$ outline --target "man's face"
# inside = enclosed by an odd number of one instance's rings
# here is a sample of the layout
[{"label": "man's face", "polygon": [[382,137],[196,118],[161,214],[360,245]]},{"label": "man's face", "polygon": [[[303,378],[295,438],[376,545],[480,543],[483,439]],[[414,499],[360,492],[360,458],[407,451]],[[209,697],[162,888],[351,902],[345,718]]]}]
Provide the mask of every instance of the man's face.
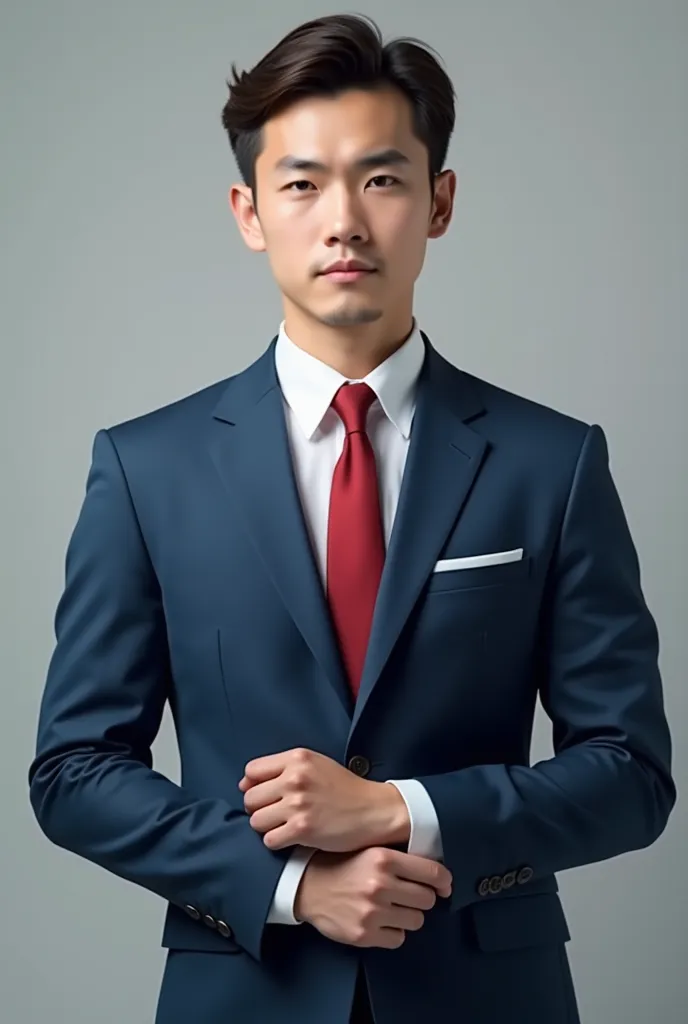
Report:
[{"label": "man's face", "polygon": [[[414,284],[422,268],[428,238],[444,234],[450,218],[455,179],[451,171],[439,176],[434,198],[430,188],[427,148],[413,135],[411,105],[398,90],[370,91],[352,90],[332,98],[309,98],[298,102],[264,126],[262,151],[256,162],[257,215],[250,190],[236,185],[229,196],[244,238],[251,249],[267,252],[275,279],[283,295],[287,314],[335,327],[347,327],[385,319],[392,328],[397,319],[406,328],[411,309]],[[327,272],[337,261],[359,261],[368,269],[351,273]]]}]

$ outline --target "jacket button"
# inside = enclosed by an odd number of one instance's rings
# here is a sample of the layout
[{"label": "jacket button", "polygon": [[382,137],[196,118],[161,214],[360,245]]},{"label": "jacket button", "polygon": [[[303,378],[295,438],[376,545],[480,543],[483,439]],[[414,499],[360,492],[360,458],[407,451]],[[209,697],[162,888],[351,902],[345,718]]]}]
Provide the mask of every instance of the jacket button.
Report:
[{"label": "jacket button", "polygon": [[355,755],[348,761],[348,769],[355,774],[361,777],[367,776],[371,766],[369,761],[366,757],[359,755]]},{"label": "jacket button", "polygon": [[481,897],[488,895],[489,891],[490,879],[484,878],[479,884],[478,888],[478,892]]},{"label": "jacket button", "polygon": [[516,871],[510,871],[504,875],[502,879],[502,885],[503,889],[507,889],[512,888],[516,881]]},{"label": "jacket button", "polygon": [[225,938],[230,938],[232,934],[230,927],[223,921],[219,920],[217,923],[217,929],[220,935]]},{"label": "jacket button", "polygon": [[489,881],[489,892],[493,894],[497,894],[502,891],[503,885],[501,876],[493,876]]},{"label": "jacket button", "polygon": [[185,912],[193,919],[197,921],[200,920],[201,915],[199,911],[194,906],[190,905],[186,905],[184,908]]},{"label": "jacket button", "polygon": [[527,884],[532,878],[534,873],[532,868],[528,866],[524,866],[518,873],[516,880],[519,885]]},{"label": "jacket button", "polygon": [[209,927],[213,929],[217,929],[217,923],[210,913],[203,916],[203,922]]}]

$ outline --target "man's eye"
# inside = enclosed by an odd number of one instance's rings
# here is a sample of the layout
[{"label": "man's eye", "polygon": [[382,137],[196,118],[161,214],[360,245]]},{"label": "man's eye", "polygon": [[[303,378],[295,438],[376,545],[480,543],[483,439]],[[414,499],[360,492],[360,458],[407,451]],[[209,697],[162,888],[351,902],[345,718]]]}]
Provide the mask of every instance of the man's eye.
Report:
[{"label": "man's eye", "polygon": [[305,191],[308,189],[300,188],[296,186],[311,186],[312,183],[304,179],[303,179],[290,183],[286,186],[287,190],[301,191]]},{"label": "man's eye", "polygon": [[[371,179],[371,182],[383,183],[392,184],[397,184],[400,182],[395,177],[388,175],[378,175]],[[383,185],[379,187],[385,187]]]}]

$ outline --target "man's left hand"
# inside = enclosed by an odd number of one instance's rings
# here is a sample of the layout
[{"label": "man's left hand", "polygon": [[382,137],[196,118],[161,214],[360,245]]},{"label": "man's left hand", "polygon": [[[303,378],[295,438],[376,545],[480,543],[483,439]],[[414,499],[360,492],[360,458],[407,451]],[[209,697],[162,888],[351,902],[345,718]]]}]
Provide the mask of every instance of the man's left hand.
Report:
[{"label": "man's left hand", "polygon": [[332,852],[349,852],[375,845],[382,845],[409,841],[410,824],[405,803],[395,785],[363,779],[327,756],[304,747],[257,758],[247,763],[239,788],[245,794],[244,805],[252,827],[264,836],[265,845],[275,850],[298,844]]}]

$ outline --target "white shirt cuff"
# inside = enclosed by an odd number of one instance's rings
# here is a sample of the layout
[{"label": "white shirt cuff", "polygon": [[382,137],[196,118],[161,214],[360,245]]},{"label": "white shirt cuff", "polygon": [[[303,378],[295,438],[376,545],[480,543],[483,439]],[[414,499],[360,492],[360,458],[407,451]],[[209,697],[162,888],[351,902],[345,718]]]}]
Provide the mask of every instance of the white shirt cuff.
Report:
[{"label": "white shirt cuff", "polygon": [[433,802],[425,787],[416,779],[406,779],[402,780],[385,780],[396,786],[407,806],[411,827],[410,837],[407,852],[439,861],[443,861],[443,847],[439,822]]},{"label": "white shirt cuff", "polygon": [[311,857],[316,852],[315,848],[296,846],[290,857],[286,862],[276,888],[268,915],[266,923],[271,923],[293,925],[304,923],[296,919],[294,915],[294,905],[297,892],[301,879]]}]

